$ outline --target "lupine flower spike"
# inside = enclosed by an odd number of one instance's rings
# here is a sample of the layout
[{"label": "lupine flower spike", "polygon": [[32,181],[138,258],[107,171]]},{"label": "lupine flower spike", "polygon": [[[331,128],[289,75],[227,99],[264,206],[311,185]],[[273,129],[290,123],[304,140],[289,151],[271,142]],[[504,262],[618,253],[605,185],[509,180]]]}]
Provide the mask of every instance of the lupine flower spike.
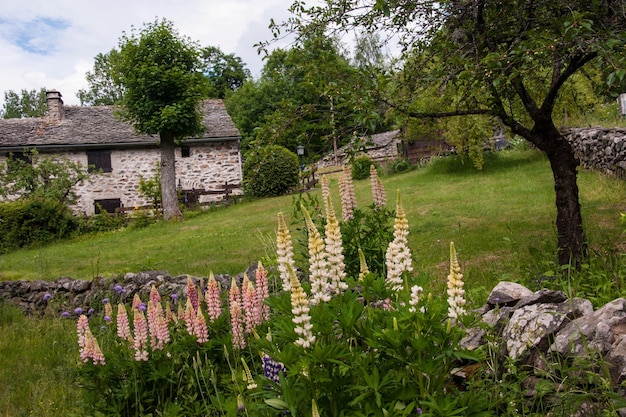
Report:
[{"label": "lupine flower spike", "polygon": [[465,293],[464,287],[463,276],[458,261],[454,243],[450,242],[450,272],[447,278],[447,286],[448,302],[449,306],[448,311],[448,316],[451,322],[455,322],[461,316],[466,314],[465,307],[466,301],[464,297]]},{"label": "lupine flower spike", "polygon": [[257,307],[256,298],[256,291],[252,283],[245,272],[242,284],[242,299],[244,315],[245,329],[245,333],[251,333],[254,329],[261,321],[260,316],[260,312]]},{"label": "lupine flower spike", "polygon": [[347,165],[343,165],[343,171],[339,181],[339,185],[342,208],[342,215],[343,221],[350,221],[354,216],[354,211],[357,205],[352,177],[349,166]]},{"label": "lupine flower spike", "polygon": [[317,228],[313,222],[306,208],[302,204],[301,209],[304,215],[308,231],[309,268],[309,279],[311,283],[311,304],[317,304],[321,302],[327,302],[331,300],[328,280],[329,271],[328,270],[327,253],[325,249],[325,245]]},{"label": "lupine flower spike", "polygon": [[295,270],[295,264],[293,252],[293,247],[291,237],[283,216],[282,213],[278,213],[278,220],[277,245],[277,258],[280,275],[282,281],[283,291],[290,291],[290,281],[288,269],[290,268]]},{"label": "lupine flower spike", "polygon": [[205,301],[207,305],[209,320],[212,322],[216,320],[220,316],[222,311],[221,307],[220,292],[220,285],[215,279],[213,272],[211,272],[209,278],[207,285],[206,293],[205,297]]},{"label": "lupine flower spike", "polygon": [[235,349],[243,349],[246,345],[244,337],[243,319],[243,312],[241,306],[241,296],[234,278],[233,277],[229,295],[232,338],[232,342]]},{"label": "lupine flower spike", "polygon": [[312,400],[312,417],[320,417],[320,414],[315,400],[313,398]]},{"label": "lupine flower spike", "polygon": [[257,388],[257,385],[253,378],[250,370],[244,358],[242,357],[241,356],[241,361],[243,365],[243,380],[248,383],[247,388],[248,389],[252,389]]},{"label": "lupine flower spike", "polygon": [[186,290],[187,288],[187,296],[189,301],[190,301],[195,313],[195,312],[198,308],[199,304],[198,295],[197,289],[190,276],[189,278],[188,276]]},{"label": "lupine flower spike", "polygon": [[293,270],[290,268],[291,290],[291,300],[292,312],[294,316],[292,320],[295,325],[295,333],[299,336],[295,343],[295,344],[304,348],[308,348],[314,343],[316,339],[312,332],[311,316],[309,314],[310,311],[308,298]]},{"label": "lupine flower spike", "polygon": [[135,361],[148,361],[148,353],[147,349],[148,339],[148,328],[146,319],[143,311],[134,310],[133,318],[134,332],[134,341],[133,346],[135,350]]},{"label": "lupine flower spike", "polygon": [[408,246],[408,238],[409,230],[408,221],[404,210],[401,203],[400,194],[399,189],[397,193],[396,214],[394,225],[394,239],[389,244],[386,254],[386,261],[387,275],[386,280],[389,287],[396,292],[403,288],[403,272],[410,272],[413,270],[410,250]]},{"label": "lupine flower spike", "polygon": [[363,280],[370,272],[366,261],[365,256],[361,248],[358,248],[359,259],[360,263],[360,272],[358,278],[359,280]]},{"label": "lupine flower spike", "polygon": [[372,194],[374,205],[377,210],[383,210],[386,206],[386,193],[383,185],[379,177],[376,169],[374,165],[370,165],[370,180],[371,184]]},{"label": "lupine flower spike", "polygon": [[77,331],[79,350],[79,357],[85,364],[91,359],[94,365],[105,365],[105,359],[103,354],[96,339],[90,331],[87,316],[81,315],[77,322]]},{"label": "lupine flower spike", "polygon": [[270,307],[264,301],[269,298],[269,286],[267,276],[267,272],[259,260],[256,272],[256,293],[257,301],[256,299],[257,306],[261,314],[261,318],[262,322],[268,321],[270,317]]},{"label": "lupine flower spike", "polygon": [[325,247],[327,255],[329,283],[330,293],[339,294],[346,290],[349,287],[345,281],[346,276],[342,243],[342,237],[338,221],[335,214],[330,197],[329,195],[326,200],[326,214],[325,237]]},{"label": "lupine flower spike", "polygon": [[[409,308],[409,312],[414,313],[417,311],[417,306],[418,306],[423,289],[420,285],[415,285],[411,287],[411,294],[409,302],[410,307]],[[423,314],[425,311],[424,306],[419,309]]]},{"label": "lupine flower spike", "polygon": [[201,344],[208,342],[209,338],[208,337],[208,330],[206,320],[200,308],[198,308],[196,314],[194,321],[194,334],[196,337],[197,343]]},{"label": "lupine flower spike", "polygon": [[116,319],[117,325],[117,336],[134,344],[133,338],[131,333],[129,321],[125,305],[122,303],[118,303],[117,320]]}]

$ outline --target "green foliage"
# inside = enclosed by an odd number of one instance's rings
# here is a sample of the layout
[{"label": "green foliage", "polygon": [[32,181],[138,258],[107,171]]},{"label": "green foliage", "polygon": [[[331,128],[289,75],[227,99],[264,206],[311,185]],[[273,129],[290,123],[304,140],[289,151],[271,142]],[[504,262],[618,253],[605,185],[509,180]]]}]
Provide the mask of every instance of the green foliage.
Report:
[{"label": "green foliage", "polygon": [[24,247],[49,243],[55,240],[69,237],[78,228],[78,223],[69,209],[63,204],[56,200],[39,198],[32,198],[0,203],[0,253],[9,251]]},{"label": "green foliage", "polygon": [[219,47],[206,47],[201,50],[202,59],[204,64],[204,74],[208,77],[211,88],[209,96],[222,99],[230,92],[235,91],[243,85],[245,81],[251,78],[251,73],[245,66],[241,59],[233,54],[224,54]]},{"label": "green foliage", "polygon": [[81,234],[110,231],[125,228],[129,223],[129,218],[122,213],[109,213],[100,207],[100,212],[88,218],[81,219],[79,229]]},{"label": "green foliage", "polygon": [[72,187],[84,181],[89,181],[91,174],[79,163],[71,161],[64,157],[57,159],[47,157],[41,158],[37,150],[26,150],[23,154],[24,158],[14,157],[10,154],[5,160],[5,165],[0,172],[0,195],[5,197],[36,198],[53,199],[67,205],[74,204],[77,200],[77,196]]},{"label": "green foliage", "polygon": [[368,155],[365,154],[354,157],[351,162],[351,172],[353,180],[362,180],[370,177],[370,169],[373,163],[372,159]]},{"label": "green foliage", "polygon": [[158,207],[160,205],[162,197],[160,177],[161,173],[160,164],[157,164],[155,175],[152,177],[147,179],[140,175],[139,190],[140,194],[148,198],[152,203],[154,207]]},{"label": "green foliage", "polygon": [[114,105],[120,101],[123,95],[124,90],[118,79],[113,73],[116,67],[115,60],[120,58],[119,50],[113,49],[105,54],[100,53],[96,55],[93,70],[86,73],[86,79],[90,89],[80,89],[77,95],[82,106]]},{"label": "green foliage", "polygon": [[299,178],[299,163],[297,155],[282,146],[276,145],[269,145],[260,148],[254,152],[248,154],[243,167],[244,177],[243,184],[245,193],[255,197],[259,197],[278,196],[286,193],[298,184]]},{"label": "green foliage", "polygon": [[47,111],[46,94],[46,89],[42,87],[39,91],[35,90],[28,91],[24,89],[18,94],[11,90],[5,92],[3,108],[0,112],[3,119],[16,118],[41,117],[45,115]]}]

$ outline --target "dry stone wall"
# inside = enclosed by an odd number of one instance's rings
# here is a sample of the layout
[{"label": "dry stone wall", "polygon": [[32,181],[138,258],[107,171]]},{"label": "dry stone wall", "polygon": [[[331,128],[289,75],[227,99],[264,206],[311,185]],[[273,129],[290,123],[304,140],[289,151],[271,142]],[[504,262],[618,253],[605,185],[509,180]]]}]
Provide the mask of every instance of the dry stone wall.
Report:
[{"label": "dry stone wall", "polygon": [[576,157],[584,168],[595,170],[608,174],[618,176],[626,179],[626,129],[622,128],[608,128],[594,127],[592,128],[584,128],[570,129],[564,132],[565,135],[573,146]]}]

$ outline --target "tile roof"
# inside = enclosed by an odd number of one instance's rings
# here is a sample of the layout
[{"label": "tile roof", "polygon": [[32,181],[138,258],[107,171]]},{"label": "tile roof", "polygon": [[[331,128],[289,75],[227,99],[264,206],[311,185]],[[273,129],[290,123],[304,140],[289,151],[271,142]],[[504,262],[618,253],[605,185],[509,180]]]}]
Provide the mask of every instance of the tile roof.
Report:
[{"label": "tile roof", "polygon": [[[131,125],[116,118],[114,114],[114,106],[63,106],[63,120],[57,122],[47,117],[15,119],[0,119],[0,148],[15,147],[64,146],[64,147],[105,145],[112,146],[136,145],[155,142],[159,137],[147,135],[139,135],[135,133]],[[209,130],[199,138],[190,138],[196,140],[236,139],[240,138],[240,134],[227,112],[222,100],[215,99],[203,101],[204,119],[203,123]]]}]

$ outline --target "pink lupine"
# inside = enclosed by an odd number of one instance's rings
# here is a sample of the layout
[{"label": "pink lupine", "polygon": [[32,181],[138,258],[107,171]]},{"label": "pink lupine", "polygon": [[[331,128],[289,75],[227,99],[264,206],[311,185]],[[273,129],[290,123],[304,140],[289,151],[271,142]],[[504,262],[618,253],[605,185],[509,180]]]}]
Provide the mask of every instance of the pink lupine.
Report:
[{"label": "pink lupine", "polygon": [[89,357],[86,353],[86,346],[87,342],[86,339],[86,335],[89,329],[88,319],[86,315],[81,315],[77,322],[77,331],[78,343],[80,354],[81,360],[84,360]]},{"label": "pink lupine", "polygon": [[160,306],[160,303],[155,304],[152,300],[148,301],[147,314],[147,320],[150,339],[150,345],[154,351],[157,344],[157,336],[159,325],[159,318],[160,314],[159,310],[157,306]]},{"label": "pink lupine", "polygon": [[129,321],[125,305],[122,303],[118,303],[117,322],[117,336],[132,343],[133,342],[133,338],[131,333]]},{"label": "pink lupine", "polygon": [[222,312],[220,294],[220,284],[216,281],[214,276],[212,272],[210,274],[205,296],[205,301],[207,305],[207,310],[209,319],[212,323],[220,316]]},{"label": "pink lupine", "polygon": [[339,185],[342,208],[342,217],[344,221],[350,221],[354,216],[354,211],[357,206],[353,182],[352,181],[352,176],[348,165],[343,165],[342,174],[339,180]]},{"label": "pink lupine", "polygon": [[152,285],[149,297],[149,301],[151,301],[155,304],[157,304],[161,302],[161,297],[157,289],[154,285]]},{"label": "pink lupine", "polygon": [[256,299],[256,290],[246,274],[244,274],[244,278],[242,286],[242,299],[245,322],[245,333],[251,333],[255,327],[261,323],[260,312],[257,306]]},{"label": "pink lupine", "polygon": [[132,310],[138,310],[143,303],[139,295],[140,294],[135,293],[132,303]]},{"label": "pink lupine", "polygon": [[386,195],[384,187],[379,177],[376,169],[374,165],[370,165],[370,178],[372,194],[375,208],[382,211],[386,206]]},{"label": "pink lupine", "polygon": [[133,314],[134,340],[133,347],[135,351],[135,361],[148,361],[148,353],[147,349],[148,341],[148,327],[145,315],[144,315],[143,311],[135,310]]},{"label": "pink lupine", "polygon": [[208,330],[206,320],[200,308],[198,308],[194,322],[194,334],[196,337],[197,343],[201,344],[208,342],[209,339],[208,334]]},{"label": "pink lupine", "polygon": [[104,365],[106,364],[104,355],[98,343],[96,338],[90,333],[91,339],[92,339],[91,343],[93,347],[92,350],[92,357],[91,357],[94,364],[95,365]]},{"label": "pink lupine", "polygon": [[257,297],[256,302],[259,309],[261,313],[261,321],[263,322],[269,320],[270,316],[270,307],[264,301],[269,298],[269,286],[267,276],[267,272],[259,260],[256,272],[256,295]]},{"label": "pink lupine", "polygon": [[197,289],[191,278],[192,277],[188,277],[187,282],[187,295],[188,299],[191,303],[194,310],[194,314],[198,308],[199,304],[198,295]]},{"label": "pink lupine", "polygon": [[243,318],[243,312],[241,306],[241,299],[240,292],[233,277],[229,297],[229,305],[231,324],[233,345],[235,349],[243,349],[246,345],[244,337]]},{"label": "pink lupine", "polygon": [[187,331],[190,335],[195,335],[194,330],[194,324],[196,316],[196,310],[194,310],[192,303],[189,298],[187,301],[185,310],[183,314],[183,320],[185,324]]}]

